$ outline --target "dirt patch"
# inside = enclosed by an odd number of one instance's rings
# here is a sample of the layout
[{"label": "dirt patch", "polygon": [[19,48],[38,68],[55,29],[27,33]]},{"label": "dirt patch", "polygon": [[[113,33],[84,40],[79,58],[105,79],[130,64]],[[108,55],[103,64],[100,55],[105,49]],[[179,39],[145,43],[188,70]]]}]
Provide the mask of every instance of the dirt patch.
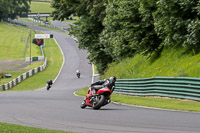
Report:
[{"label": "dirt patch", "polygon": [[29,66],[29,62],[25,62],[24,60],[0,60],[0,71],[25,71],[24,67],[25,68],[28,64]]}]

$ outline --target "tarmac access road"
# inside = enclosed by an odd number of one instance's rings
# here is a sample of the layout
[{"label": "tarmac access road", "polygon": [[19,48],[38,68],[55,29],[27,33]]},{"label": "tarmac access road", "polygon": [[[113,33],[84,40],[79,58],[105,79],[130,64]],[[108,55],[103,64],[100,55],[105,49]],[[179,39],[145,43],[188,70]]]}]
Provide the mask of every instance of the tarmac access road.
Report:
[{"label": "tarmac access road", "polygon": [[[75,96],[73,93],[77,90],[90,85],[92,78],[92,69],[87,58],[88,54],[86,51],[77,49],[78,45],[70,36],[57,31],[52,31],[38,27],[33,24],[29,25],[29,26],[42,32],[54,34],[54,36],[61,48],[64,54],[65,60],[62,70],[56,81],[50,91],[46,91],[45,89],[41,89],[33,91],[13,92],[4,92],[0,93],[0,121],[3,122],[18,124],[27,126],[43,128],[86,133],[200,133],[200,113],[185,112],[162,110],[132,106],[129,106],[111,103],[99,110],[94,110],[90,108],[83,109],[79,108],[83,98]],[[76,68],[81,70],[82,74],[80,79],[76,78],[75,72]]]}]

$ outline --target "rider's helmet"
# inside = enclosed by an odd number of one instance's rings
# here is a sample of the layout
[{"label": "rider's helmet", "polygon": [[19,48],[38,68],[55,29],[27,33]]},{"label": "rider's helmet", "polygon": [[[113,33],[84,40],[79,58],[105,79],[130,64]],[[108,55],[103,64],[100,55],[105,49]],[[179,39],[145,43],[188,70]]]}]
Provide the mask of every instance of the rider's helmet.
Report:
[{"label": "rider's helmet", "polygon": [[80,73],[80,70],[76,70],[76,73]]},{"label": "rider's helmet", "polygon": [[115,76],[111,76],[109,79],[111,83],[115,83],[116,81],[116,77]]}]

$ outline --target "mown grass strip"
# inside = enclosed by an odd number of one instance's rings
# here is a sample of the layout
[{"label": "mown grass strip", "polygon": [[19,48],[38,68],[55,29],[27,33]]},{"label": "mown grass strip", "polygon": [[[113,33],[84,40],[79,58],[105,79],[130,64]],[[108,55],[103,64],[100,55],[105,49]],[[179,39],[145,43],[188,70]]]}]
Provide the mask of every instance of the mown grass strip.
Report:
[{"label": "mown grass strip", "polygon": [[[22,26],[6,23],[0,23],[0,37],[1,35],[0,42],[0,59],[7,60],[24,60],[24,52],[26,45],[27,38],[29,33],[31,29]],[[39,47],[37,45],[33,44],[31,46],[31,56],[41,56],[41,52]],[[28,46],[28,48],[26,52],[25,57],[29,57],[30,55],[30,49],[29,51],[30,46]],[[34,33],[32,30],[32,38],[34,38]]]},{"label": "mown grass strip", "polygon": [[31,2],[30,9],[32,14],[33,13],[50,13],[55,9],[51,8],[51,3],[43,2]]},{"label": "mown grass strip", "polygon": [[60,131],[52,130],[45,129],[30,127],[24,126],[13,124],[4,123],[0,123],[0,133],[73,133],[71,132]]},{"label": "mown grass strip", "polygon": [[[200,112],[200,102],[190,101],[185,101],[177,99],[164,98],[150,97],[144,97],[130,96],[124,95],[112,94],[111,96],[111,100],[114,102],[122,103],[132,105],[142,106],[147,107],[158,108],[163,109],[176,110],[181,111],[185,111]],[[85,96],[88,90],[88,87],[86,87],[74,93],[77,95],[81,96]]]}]

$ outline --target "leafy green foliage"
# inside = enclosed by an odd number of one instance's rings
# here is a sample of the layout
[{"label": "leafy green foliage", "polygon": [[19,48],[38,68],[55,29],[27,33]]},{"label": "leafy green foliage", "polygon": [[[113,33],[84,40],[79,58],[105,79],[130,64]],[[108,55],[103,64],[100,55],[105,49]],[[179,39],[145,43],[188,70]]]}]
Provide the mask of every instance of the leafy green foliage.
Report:
[{"label": "leafy green foliage", "polygon": [[105,49],[107,53],[111,54],[112,58],[116,61],[116,60],[119,61],[127,57],[132,57],[136,52],[139,53],[150,53],[154,51],[158,48],[161,41],[157,36],[157,35],[154,30],[153,18],[151,12],[153,12],[149,9],[154,8],[154,5],[149,5],[144,1],[131,0],[127,0],[125,1],[116,1],[110,2],[107,6],[106,12],[106,16],[103,22],[105,28],[100,39],[102,44],[105,45],[106,49]]},{"label": "leafy green foliage", "polygon": [[158,7],[155,13],[154,12],[155,27],[157,34],[164,40],[164,44],[167,45],[172,45],[176,44],[181,45],[183,44],[185,47],[187,44],[194,45],[198,43],[199,42],[195,39],[197,41],[191,41],[191,39],[197,36],[195,30],[193,33],[194,28],[199,25],[198,24],[198,13],[196,9],[199,2],[195,0],[189,0],[191,1],[185,0],[175,0],[171,1],[167,0],[157,1],[157,7]]},{"label": "leafy green foliage", "polygon": [[32,0],[0,0],[0,20],[9,18],[13,19],[17,17],[16,16],[21,14],[23,13],[27,13],[29,11],[30,5],[29,5],[31,1]]},{"label": "leafy green foliage", "polygon": [[80,0],[61,0],[63,1],[57,0],[53,0],[52,3],[52,7],[56,9],[56,10],[52,12],[53,17],[59,20],[64,20],[64,18],[68,17],[72,14],[77,12],[78,11],[77,8],[78,6],[79,8]]},{"label": "leafy green foliage", "polygon": [[78,39],[80,48],[88,50],[90,54],[88,58],[89,58],[91,62],[95,63],[100,73],[104,72],[110,62],[118,62],[128,57],[135,56],[137,53],[142,54],[151,55],[155,53],[158,57],[164,47],[179,46],[174,48],[188,47],[188,49],[195,49],[195,53],[199,52],[200,44],[199,46],[200,40],[200,19],[200,1],[192,0],[92,0],[94,1],[88,0],[64,0],[62,1],[54,0],[53,5],[56,9],[54,13],[54,17],[61,20],[68,17],[74,13],[82,18],[79,21],[73,25],[70,33]]}]

